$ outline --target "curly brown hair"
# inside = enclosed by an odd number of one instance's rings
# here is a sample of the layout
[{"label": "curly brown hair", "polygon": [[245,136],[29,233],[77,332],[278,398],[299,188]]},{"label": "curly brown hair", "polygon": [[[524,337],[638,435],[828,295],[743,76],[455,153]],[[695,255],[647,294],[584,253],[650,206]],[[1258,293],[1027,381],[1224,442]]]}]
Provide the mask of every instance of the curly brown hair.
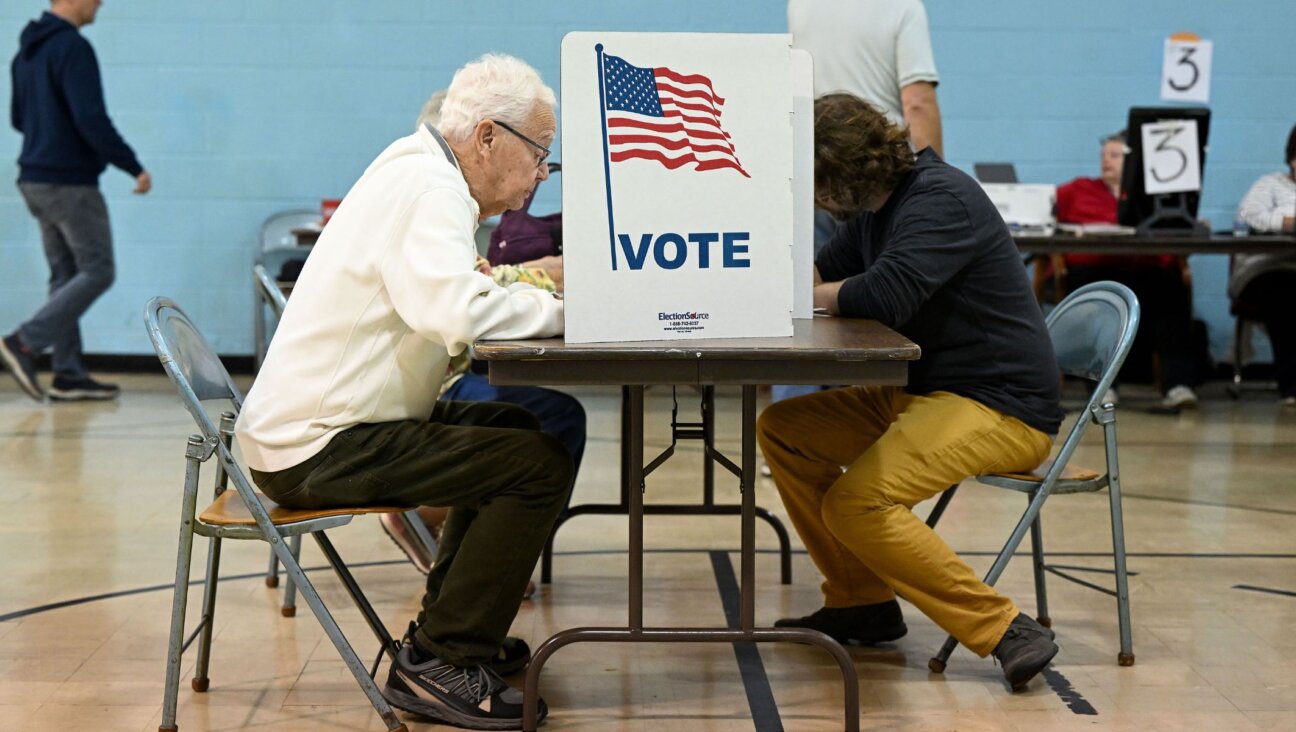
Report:
[{"label": "curly brown hair", "polygon": [[815,136],[815,199],[818,206],[838,215],[855,213],[864,209],[880,195],[891,191],[914,166],[914,157],[907,128],[892,124],[881,111],[851,94],[835,93],[816,99],[814,128]]}]

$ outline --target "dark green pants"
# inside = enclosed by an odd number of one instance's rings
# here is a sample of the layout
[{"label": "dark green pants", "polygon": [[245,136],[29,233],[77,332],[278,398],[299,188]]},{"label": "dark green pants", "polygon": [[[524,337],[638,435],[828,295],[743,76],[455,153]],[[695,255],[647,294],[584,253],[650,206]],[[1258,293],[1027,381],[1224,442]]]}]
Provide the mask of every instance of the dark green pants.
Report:
[{"label": "dark green pants", "polygon": [[416,632],[419,644],[454,665],[475,665],[495,656],[518,610],[526,584],[559,513],[566,504],[574,476],[570,454],[558,440],[539,431],[537,419],[519,407],[502,403],[439,401],[428,423],[409,421],[357,425],[335,436],[321,453],[287,470],[271,473],[251,471],[253,479],[266,495],[287,507],[308,508],[364,504],[452,506],[441,534],[438,557],[429,577]]}]

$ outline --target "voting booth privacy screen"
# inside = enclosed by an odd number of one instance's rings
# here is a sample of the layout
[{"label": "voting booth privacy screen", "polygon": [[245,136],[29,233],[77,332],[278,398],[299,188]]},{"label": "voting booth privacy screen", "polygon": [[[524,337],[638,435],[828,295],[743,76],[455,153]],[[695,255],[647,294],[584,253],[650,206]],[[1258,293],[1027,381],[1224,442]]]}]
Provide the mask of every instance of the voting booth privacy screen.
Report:
[{"label": "voting booth privacy screen", "polygon": [[561,49],[563,181],[566,337],[569,342],[790,336],[793,299],[792,248],[792,81],[788,35],[577,32],[566,35]]}]

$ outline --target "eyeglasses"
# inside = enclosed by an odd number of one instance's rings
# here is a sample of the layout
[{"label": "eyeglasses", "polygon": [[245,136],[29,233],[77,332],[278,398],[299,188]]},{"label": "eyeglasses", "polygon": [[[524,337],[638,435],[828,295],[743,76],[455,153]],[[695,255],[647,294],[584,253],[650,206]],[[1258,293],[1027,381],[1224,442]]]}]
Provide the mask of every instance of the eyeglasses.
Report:
[{"label": "eyeglasses", "polygon": [[536,142],[506,123],[496,120],[491,120],[492,123],[508,131],[531,146],[539,150],[541,154],[535,163],[538,168],[543,166],[550,154],[550,149]]}]

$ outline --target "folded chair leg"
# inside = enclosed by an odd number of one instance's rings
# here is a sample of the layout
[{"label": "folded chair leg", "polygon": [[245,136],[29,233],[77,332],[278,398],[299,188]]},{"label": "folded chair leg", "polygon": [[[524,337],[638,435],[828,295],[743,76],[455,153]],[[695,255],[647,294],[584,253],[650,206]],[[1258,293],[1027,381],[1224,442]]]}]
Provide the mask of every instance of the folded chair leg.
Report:
[{"label": "folded chair leg", "polygon": [[958,484],[955,484],[941,494],[935,507],[933,508],[926,521],[927,526],[934,529],[940,519],[954,496],[958,488]]},{"label": "folded chair leg", "polygon": [[1235,324],[1233,344],[1233,372],[1231,382],[1228,386],[1228,392],[1233,399],[1239,399],[1242,389],[1242,373],[1246,334],[1245,319],[1240,316],[1235,316]]},{"label": "folded chair leg", "polygon": [[279,584],[279,565],[278,558],[272,550],[269,554],[269,562],[267,572],[265,578],[265,585],[269,588],[276,588]]},{"label": "folded chair leg", "polygon": [[186,452],[186,476],[181,511],[181,522],[178,544],[171,624],[170,629],[162,714],[159,732],[176,732],[177,700],[184,641],[184,628],[186,611],[200,465],[199,461],[203,452],[203,439],[197,436],[190,436]]},{"label": "folded chair leg", "polygon": [[[293,578],[290,574],[287,576],[281,613],[282,617],[295,617],[296,611],[296,587]],[[295,560],[300,561],[301,535],[294,535],[289,540],[290,549]]]},{"label": "folded chair leg", "polygon": [[555,525],[549,536],[542,553],[541,564],[541,583],[547,585],[551,583],[552,579],[552,568],[553,562],[554,542],[557,526]]},{"label": "folded chair leg", "polygon": [[[1038,490],[1032,495],[1029,505],[983,580],[988,585],[993,587],[1001,575],[1029,529],[1035,523],[1044,502],[1049,494],[1044,490]],[[958,641],[953,636],[949,636],[936,656],[929,660],[929,669],[936,673],[941,673],[945,670],[949,657],[958,645]]]},{"label": "folded chair leg", "polygon": [[191,688],[196,692],[206,692],[209,687],[208,672],[212,639],[221,553],[221,539],[214,537],[209,540],[206,581],[204,585],[203,610],[201,618],[202,628],[198,641],[197,658]]},{"label": "folded chair leg", "polygon": [[1045,558],[1044,554],[1041,516],[1037,515],[1031,527],[1031,539],[1035,590],[1038,615],[1036,619],[1041,625],[1047,628],[1051,628],[1051,618],[1049,614],[1048,605],[1046,583]]},{"label": "folded chair leg", "polygon": [[437,555],[438,547],[437,542],[419,514],[416,510],[409,510],[400,515],[400,519],[406,526],[422,543],[430,558],[434,561]]},{"label": "folded chair leg", "polygon": [[1119,489],[1113,486],[1110,494],[1112,508],[1112,528],[1117,591],[1117,599],[1120,634],[1120,650],[1117,661],[1120,666],[1132,666],[1136,662],[1132,646],[1132,634],[1130,605],[1122,513]]},{"label": "folded chair leg", "polygon": [[1106,450],[1108,455],[1109,489],[1114,562],[1115,564],[1118,612],[1120,633],[1120,650],[1117,661],[1120,666],[1132,666],[1135,662],[1135,656],[1132,645],[1132,630],[1121,495],[1119,471],[1116,456],[1115,424],[1112,422],[1105,425]]},{"label": "folded chair leg", "polygon": [[407,728],[399,719],[370,676],[367,669],[343,634],[285,542],[277,541],[278,537],[272,536],[272,547],[277,553],[288,577],[300,590],[303,598],[314,614],[358,684],[382,719],[389,732],[408,732]]},{"label": "folded chair leg", "polygon": [[356,582],[330,540],[326,536],[324,531],[316,531],[313,535],[322,552],[367,622],[386,653],[394,661],[399,648]]}]

